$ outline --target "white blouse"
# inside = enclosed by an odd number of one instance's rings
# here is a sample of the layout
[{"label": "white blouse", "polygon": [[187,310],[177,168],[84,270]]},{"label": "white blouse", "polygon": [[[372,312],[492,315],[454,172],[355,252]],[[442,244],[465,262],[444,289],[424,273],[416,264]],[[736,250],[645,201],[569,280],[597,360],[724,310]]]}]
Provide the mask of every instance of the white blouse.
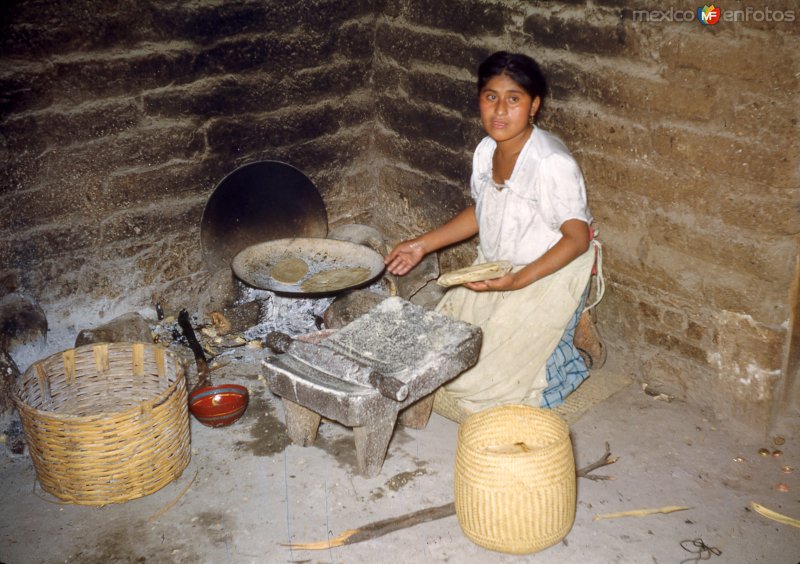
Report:
[{"label": "white blouse", "polygon": [[561,239],[560,226],[569,219],[579,219],[591,225],[592,218],[588,208],[584,180],[580,168],[561,140],[540,128],[535,127],[518,157],[510,178],[500,187],[492,180],[492,158],[497,143],[487,135],[478,145],[473,156],[473,170],[471,180],[471,195],[475,203],[479,229],[481,253],[486,261],[507,260],[518,266],[528,264],[541,256]]}]

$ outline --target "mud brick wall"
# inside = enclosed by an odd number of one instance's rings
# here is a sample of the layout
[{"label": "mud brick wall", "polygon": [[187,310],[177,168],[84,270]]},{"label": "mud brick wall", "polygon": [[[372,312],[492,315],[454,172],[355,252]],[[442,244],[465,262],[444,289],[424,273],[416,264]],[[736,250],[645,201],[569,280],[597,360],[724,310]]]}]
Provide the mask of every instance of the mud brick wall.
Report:
[{"label": "mud brick wall", "polygon": [[[563,137],[585,172],[591,205],[605,249],[606,296],[598,309],[599,324],[610,350],[609,364],[662,391],[709,407],[717,415],[762,430],[800,406],[800,343],[798,294],[800,283],[796,90],[800,23],[731,20],[704,27],[695,21],[635,21],[635,11],[654,9],[644,1],[410,0],[259,2],[13,2],[4,4],[0,32],[0,135],[3,158],[0,209],[0,261],[45,308],[52,326],[71,322],[81,307],[99,316],[151,306],[157,298],[177,305],[205,282],[198,232],[203,205],[218,181],[239,164],[267,158],[288,161],[309,175],[325,199],[331,223],[370,223],[397,240],[442,223],[467,204],[471,151],[482,135],[475,100],[475,68],[482,58],[498,48],[526,52],[539,59],[552,85],[539,124]],[[441,254],[443,268],[462,266],[474,256],[474,243]],[[789,0],[769,4],[771,10],[797,9]],[[695,12],[697,5],[678,1],[672,9]],[[747,7],[734,1],[725,10]]]},{"label": "mud brick wall", "polygon": [[151,307],[159,300],[175,308],[185,306],[207,274],[202,268],[199,226],[204,205],[217,182],[241,164],[261,160],[284,160],[308,174],[327,202],[331,221],[356,208],[340,205],[345,187],[366,199],[374,186],[360,179],[358,163],[370,149],[369,125],[373,114],[367,93],[373,53],[374,10],[371,1],[224,2],[84,1],[31,1],[4,3],[0,42],[0,119],[3,150],[0,264],[17,272],[22,284],[47,307],[52,326],[86,308],[101,316],[124,312],[133,305]]},{"label": "mud brick wall", "polygon": [[[377,22],[375,76],[380,98],[378,142],[382,153],[395,156],[383,167],[380,186],[385,205],[412,235],[439,222],[466,202],[471,150],[481,136],[475,101],[474,79],[477,62],[497,48],[525,52],[539,60],[550,81],[551,95],[542,112],[540,124],[562,136],[584,169],[592,208],[605,249],[606,296],[598,309],[600,327],[610,348],[609,366],[623,370],[660,391],[709,406],[716,414],[765,430],[777,416],[798,406],[798,234],[800,230],[796,93],[800,22],[726,22],[704,27],[698,22],[634,21],[634,10],[653,10],[653,3],[625,1],[563,2],[390,2]],[[697,3],[677,2],[674,9],[695,12]],[[793,2],[785,2],[770,9],[796,9]],[[746,8],[742,3],[731,3],[722,9]]]}]

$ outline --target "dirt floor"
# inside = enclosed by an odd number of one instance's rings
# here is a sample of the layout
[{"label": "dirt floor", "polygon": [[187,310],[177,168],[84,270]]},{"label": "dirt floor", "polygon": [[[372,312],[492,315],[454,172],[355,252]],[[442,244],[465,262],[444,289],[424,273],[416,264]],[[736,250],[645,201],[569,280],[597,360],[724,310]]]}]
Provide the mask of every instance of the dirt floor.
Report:
[{"label": "dirt floor", "polygon": [[[316,552],[288,548],[286,543],[324,540],[367,523],[447,503],[453,499],[453,469],[458,425],[434,414],[425,430],[396,429],[381,474],[369,480],[358,475],[351,431],[332,422],[323,422],[316,444],[306,448],[289,444],[284,428],[282,403],[266,389],[257,354],[241,348],[237,359],[216,375],[214,380],[245,383],[251,391],[251,402],[245,417],[229,428],[210,429],[192,421],[192,460],[180,478],[154,494],[126,503],[97,508],[60,503],[38,486],[30,457],[0,458],[0,562],[7,564],[73,562],[351,563],[410,562],[492,563],[511,562],[562,563],[664,563],[695,562],[795,564],[800,560],[800,529],[767,519],[749,508],[752,501],[794,518],[800,518],[800,437],[795,429],[782,428],[785,443],[777,447],[771,438],[735,436],[704,413],[681,401],[658,401],[633,384],[594,407],[571,427],[577,467],[601,458],[607,441],[619,461],[594,473],[613,476],[611,481],[578,480],[578,500],[574,526],[563,541],[534,555],[516,556],[489,551],[465,538],[454,515],[365,542]],[[667,514],[595,520],[602,513],[687,505],[687,510]],[[699,538],[709,550],[697,554],[683,549]],[[759,455],[761,448],[784,451],[781,457]],[[779,482],[788,486],[788,493],[776,490]],[[598,370],[591,378],[603,378],[605,373]]]}]

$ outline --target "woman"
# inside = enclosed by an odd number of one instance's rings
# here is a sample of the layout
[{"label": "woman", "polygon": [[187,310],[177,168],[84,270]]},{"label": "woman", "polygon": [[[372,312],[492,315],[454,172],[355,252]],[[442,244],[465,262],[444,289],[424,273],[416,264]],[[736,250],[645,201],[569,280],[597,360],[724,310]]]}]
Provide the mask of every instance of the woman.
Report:
[{"label": "woman", "polygon": [[479,66],[478,86],[481,121],[487,135],[474,150],[471,193],[474,203],[444,225],[414,239],[398,244],[385,259],[388,270],[396,275],[405,275],[427,254],[480,234],[478,262],[509,260],[515,265],[511,272],[497,279],[467,283],[446,293],[437,310],[482,327],[484,338],[478,363],[445,386],[436,400],[454,402],[463,415],[502,403],[524,403],[536,406],[557,406],[589,373],[571,342],[571,332],[581,311],[594,260],[590,228],[592,219],[588,209],[583,177],[577,164],[561,141],[533,124],[547,87],[536,62],[526,55],[497,52]]}]

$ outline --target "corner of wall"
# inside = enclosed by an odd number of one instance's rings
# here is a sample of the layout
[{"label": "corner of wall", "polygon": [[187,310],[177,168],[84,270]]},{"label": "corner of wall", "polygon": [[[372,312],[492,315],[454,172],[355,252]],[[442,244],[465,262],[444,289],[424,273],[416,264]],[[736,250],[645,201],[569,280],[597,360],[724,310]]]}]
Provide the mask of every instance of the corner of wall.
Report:
[{"label": "corner of wall", "polygon": [[789,417],[797,418],[800,413],[800,235],[796,235],[795,239],[796,247],[795,272],[793,282],[789,289],[788,301],[789,307],[789,315],[783,362],[782,379],[778,387],[770,424],[771,428],[779,427],[782,419]]}]

